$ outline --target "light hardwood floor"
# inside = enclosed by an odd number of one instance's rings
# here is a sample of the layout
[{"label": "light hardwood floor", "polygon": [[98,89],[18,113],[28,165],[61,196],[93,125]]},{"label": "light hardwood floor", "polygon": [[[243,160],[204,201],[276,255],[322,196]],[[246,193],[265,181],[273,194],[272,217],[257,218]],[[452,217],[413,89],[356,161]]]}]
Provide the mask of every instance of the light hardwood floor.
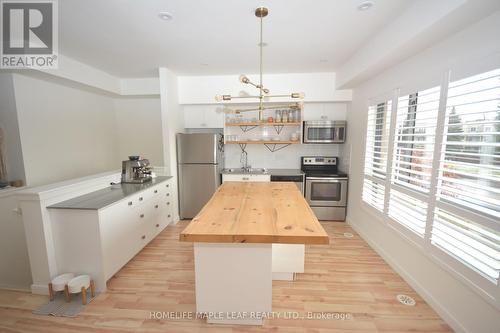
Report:
[{"label": "light hardwood floor", "polygon": [[[150,311],[195,311],[194,270],[192,244],[178,242],[180,232],[188,224],[184,220],[176,225],[168,227],[108,282],[109,290],[92,301],[77,318],[61,318],[33,315],[30,311],[47,301],[48,297],[13,291],[0,291],[0,332],[59,332],[63,333],[96,331],[101,332],[212,332],[216,333],[247,332],[302,332],[306,333],[357,332],[452,332],[449,326],[366,244],[346,223],[322,223],[330,238],[330,245],[306,246],[306,273],[299,274],[295,282],[273,281],[273,311],[309,312],[333,312],[348,313],[352,315],[351,320],[310,320],[268,319],[263,327],[227,326],[208,325],[201,319],[158,320],[150,318]],[[413,307],[400,304],[395,297],[401,293],[409,295],[416,299],[417,305]],[[344,238],[343,232],[354,233],[354,238]]]}]

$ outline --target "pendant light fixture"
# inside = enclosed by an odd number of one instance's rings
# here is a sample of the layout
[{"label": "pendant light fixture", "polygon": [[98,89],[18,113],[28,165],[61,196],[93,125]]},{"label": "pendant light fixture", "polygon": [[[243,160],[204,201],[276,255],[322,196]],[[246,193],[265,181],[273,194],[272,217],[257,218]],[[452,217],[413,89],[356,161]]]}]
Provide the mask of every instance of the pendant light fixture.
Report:
[{"label": "pendant light fixture", "polygon": [[304,93],[295,93],[276,95],[269,95],[270,91],[263,84],[263,45],[264,47],[263,38],[263,18],[268,15],[269,11],[266,7],[259,7],[255,9],[255,16],[260,19],[260,43],[258,44],[260,49],[260,68],[259,83],[257,84],[253,82],[245,75],[240,75],[239,80],[241,83],[250,85],[258,89],[259,93],[258,95],[235,96],[227,95],[219,95],[215,96],[215,100],[218,102],[230,101],[234,99],[254,99],[258,100],[258,107],[243,109],[232,109],[227,107],[223,108],[225,113],[237,113],[253,111],[258,111],[259,113],[258,119],[263,122],[264,118],[264,110],[280,109],[285,108],[302,110],[303,103],[298,102],[281,105],[268,106],[264,104],[264,99],[281,98],[304,99]]}]

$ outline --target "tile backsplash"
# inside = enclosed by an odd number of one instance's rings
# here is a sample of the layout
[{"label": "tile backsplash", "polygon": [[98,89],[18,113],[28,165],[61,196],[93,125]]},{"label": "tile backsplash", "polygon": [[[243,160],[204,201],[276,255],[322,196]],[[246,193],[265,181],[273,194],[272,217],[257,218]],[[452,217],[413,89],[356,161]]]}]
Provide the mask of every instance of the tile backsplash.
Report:
[{"label": "tile backsplash", "polygon": [[[264,145],[258,144],[249,144],[246,148],[248,155],[248,164],[253,167],[264,168],[287,168],[296,169],[300,168],[300,156],[339,156],[340,160],[340,164],[339,168],[343,171],[348,172],[348,160],[344,160],[343,154],[341,154],[342,148],[339,144],[332,145],[304,144],[291,145],[275,152],[270,152]],[[240,159],[241,155],[241,148],[237,145],[225,145],[225,168],[237,168],[241,167]]]}]

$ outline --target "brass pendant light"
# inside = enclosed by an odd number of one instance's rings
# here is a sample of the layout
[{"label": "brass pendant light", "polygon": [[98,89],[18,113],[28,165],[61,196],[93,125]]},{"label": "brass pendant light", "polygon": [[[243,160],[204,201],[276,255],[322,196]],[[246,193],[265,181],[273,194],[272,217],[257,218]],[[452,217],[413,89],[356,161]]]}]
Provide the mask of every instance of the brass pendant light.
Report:
[{"label": "brass pendant light", "polygon": [[228,101],[241,98],[251,98],[258,99],[258,108],[236,109],[225,108],[223,112],[230,113],[237,113],[253,111],[259,111],[259,121],[264,121],[264,110],[287,108],[294,109],[302,109],[303,105],[302,103],[292,103],[284,105],[266,106],[264,103],[264,98],[268,99],[273,98],[284,98],[288,97],[294,99],[304,99],[304,93],[296,93],[277,95],[269,95],[270,91],[263,86],[263,45],[264,47],[263,38],[263,18],[267,16],[269,12],[268,8],[264,7],[259,7],[255,9],[255,16],[260,19],[260,41],[259,45],[260,51],[260,70],[259,83],[257,84],[253,83],[246,75],[240,75],[239,80],[242,83],[251,85],[259,90],[259,95],[253,96],[242,96],[220,95],[215,96],[215,100],[219,102]]}]

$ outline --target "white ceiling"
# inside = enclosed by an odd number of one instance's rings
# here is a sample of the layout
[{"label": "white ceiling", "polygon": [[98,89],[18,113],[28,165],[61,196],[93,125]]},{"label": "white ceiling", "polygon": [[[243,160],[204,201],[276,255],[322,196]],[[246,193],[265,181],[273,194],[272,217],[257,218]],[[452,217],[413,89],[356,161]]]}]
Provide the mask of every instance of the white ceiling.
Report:
[{"label": "white ceiling", "polygon": [[[395,16],[417,0],[375,0],[375,4],[369,11],[358,11],[357,7],[362,0],[276,0],[269,1],[243,0],[59,0],[59,51],[65,55],[119,77],[140,77],[157,76],[157,67],[164,66],[179,74],[190,75],[252,73],[258,72],[258,46],[259,22],[252,12],[261,4],[269,8],[269,16],[264,19],[264,41],[269,44],[264,50],[264,72],[270,73],[334,71]],[[157,18],[160,11],[169,11],[175,16],[170,22]]]}]

